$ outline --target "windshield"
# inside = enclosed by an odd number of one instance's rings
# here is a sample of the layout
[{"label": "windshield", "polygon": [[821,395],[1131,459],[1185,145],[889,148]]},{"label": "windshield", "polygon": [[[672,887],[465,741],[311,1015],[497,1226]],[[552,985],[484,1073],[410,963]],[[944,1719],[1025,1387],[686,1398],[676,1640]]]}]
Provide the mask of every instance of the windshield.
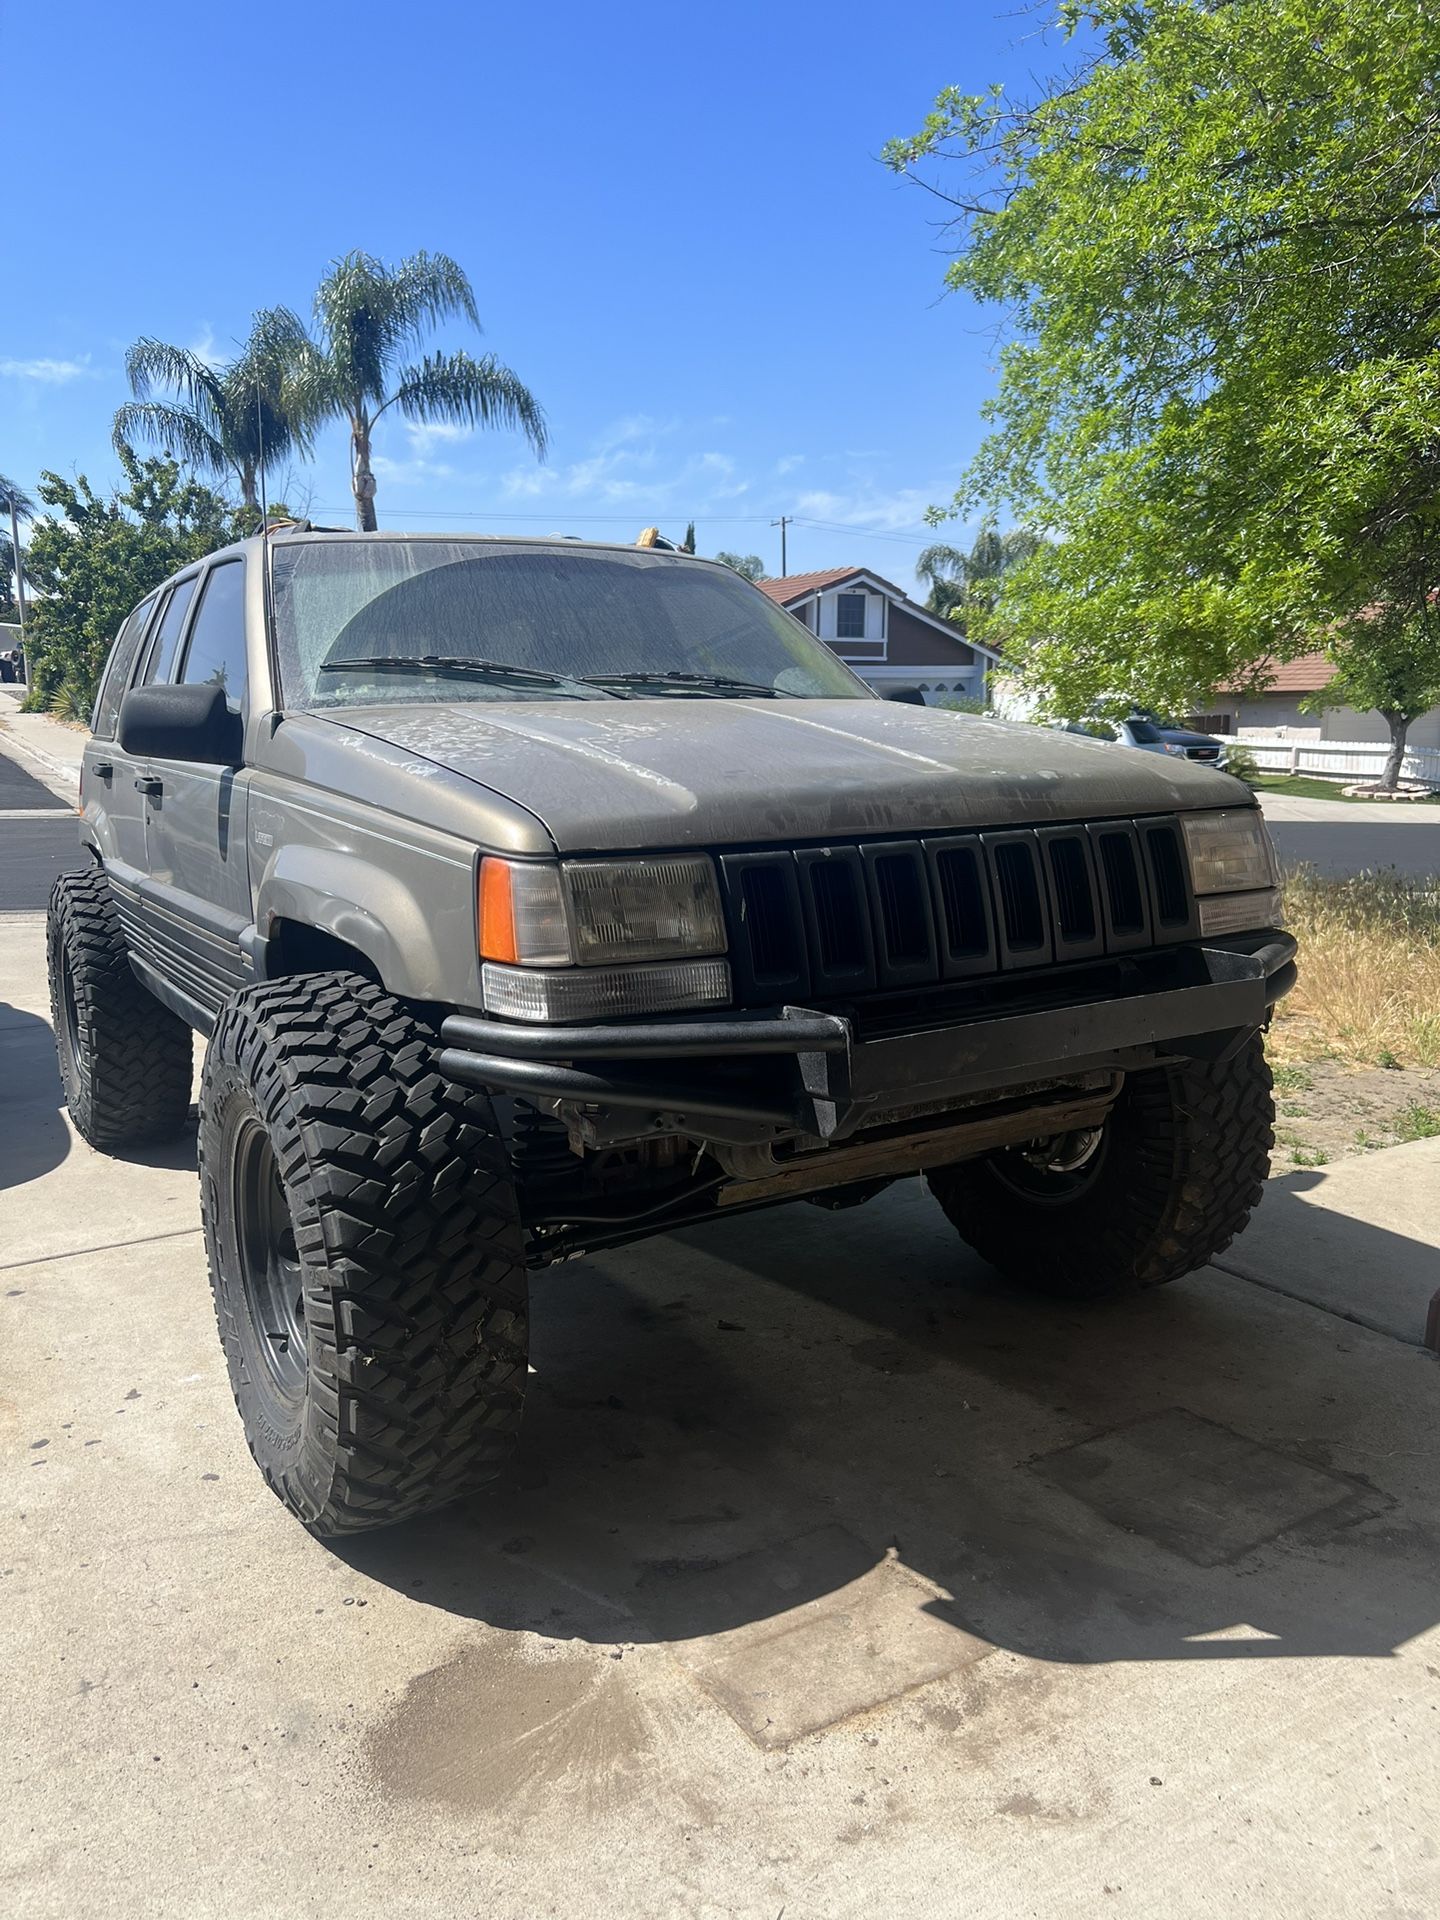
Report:
[{"label": "windshield", "polygon": [[277,543],[273,555],[275,621],[284,703],[311,709],[403,702],[667,698],[872,698],[869,690],[794,620],[730,570],[647,551],[572,551],[475,541],[356,540]]}]

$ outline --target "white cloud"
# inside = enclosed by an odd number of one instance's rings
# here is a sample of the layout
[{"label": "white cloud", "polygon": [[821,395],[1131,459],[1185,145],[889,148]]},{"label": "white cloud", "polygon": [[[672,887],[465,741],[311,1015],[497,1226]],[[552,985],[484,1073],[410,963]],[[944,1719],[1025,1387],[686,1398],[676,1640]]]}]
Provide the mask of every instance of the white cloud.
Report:
[{"label": "white cloud", "polygon": [[777,477],[782,477],[804,464],[805,456],[801,454],[791,454],[783,457],[777,461],[774,471]]},{"label": "white cloud", "polygon": [[92,372],[88,355],[81,360],[65,360],[50,358],[22,359],[0,356],[0,375],[45,384],[58,385],[89,376]]},{"label": "white cloud", "polygon": [[380,453],[372,453],[371,466],[376,476],[402,485],[417,484],[434,480],[449,480],[459,477],[459,471],[449,464],[420,457],[399,461]]},{"label": "white cloud", "polygon": [[937,497],[943,497],[943,489],[928,490],[909,488],[887,494],[878,492],[846,493],[818,490],[801,493],[793,511],[804,518],[884,531],[924,532],[924,512]]},{"label": "white cloud", "polygon": [[203,322],[196,337],[189,343],[187,351],[209,368],[215,369],[225,364],[226,355],[222,351],[210,323]]},{"label": "white cloud", "polygon": [[424,453],[438,443],[456,443],[473,437],[474,428],[462,423],[439,421],[431,422],[405,421],[405,431],[416,454]]}]

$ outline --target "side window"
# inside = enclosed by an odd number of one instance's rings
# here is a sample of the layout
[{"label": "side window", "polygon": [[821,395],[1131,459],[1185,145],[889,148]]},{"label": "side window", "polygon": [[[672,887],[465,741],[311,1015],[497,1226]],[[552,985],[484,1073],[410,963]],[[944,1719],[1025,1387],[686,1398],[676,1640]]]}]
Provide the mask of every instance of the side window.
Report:
[{"label": "side window", "polygon": [[232,561],[213,567],[206,577],[199,605],[191,630],[180,680],[188,684],[218,683],[225,689],[230,710],[241,713],[247,689],[244,562]]},{"label": "side window", "polygon": [[178,643],[197,580],[192,576],[174,586],[162,614],[137,684],[169,681]]},{"label": "side window", "polygon": [[103,675],[92,718],[92,732],[97,739],[108,740],[114,738],[120,701],[128,683],[137,652],[155,602],[155,596],[151,595],[132,612],[124,624],[113,646]]}]

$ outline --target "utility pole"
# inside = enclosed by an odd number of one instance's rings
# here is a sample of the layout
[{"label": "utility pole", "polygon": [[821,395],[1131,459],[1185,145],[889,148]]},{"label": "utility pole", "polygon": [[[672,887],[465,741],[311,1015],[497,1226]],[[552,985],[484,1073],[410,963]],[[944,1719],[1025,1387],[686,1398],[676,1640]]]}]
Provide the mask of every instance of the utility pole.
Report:
[{"label": "utility pole", "polygon": [[781,534],[781,577],[788,575],[786,530],[793,516],[782,515],[776,520],[772,520],[770,526],[779,526]]}]

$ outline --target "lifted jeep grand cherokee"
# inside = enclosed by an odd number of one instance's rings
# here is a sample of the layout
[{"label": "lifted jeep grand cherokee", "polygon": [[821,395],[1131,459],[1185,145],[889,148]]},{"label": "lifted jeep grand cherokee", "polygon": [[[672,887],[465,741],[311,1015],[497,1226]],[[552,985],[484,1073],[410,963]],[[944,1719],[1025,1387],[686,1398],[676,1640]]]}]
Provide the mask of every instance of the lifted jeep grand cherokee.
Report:
[{"label": "lifted jeep grand cherokee", "polygon": [[96,1147],[122,1148],[181,1130],[190,1102],[193,1028],[208,1036],[200,1104],[200,1194],[211,1281],[234,1394],[253,1455],[279,1498],[319,1534],[393,1523],[492,1478],[514,1441],[526,1379],[526,1269],[796,1197],[843,1208],[921,1172],[959,1234],[1013,1282],[1073,1300],[1158,1285],[1203,1264],[1244,1226],[1267,1168],[1273,1109],[1261,1033],[1294,972],[1267,834],[1249,791],[1223,774],[1052,732],[880,701],[795,619],[725,567],[669,553],[563,542],[326,534],[291,526],[181,572],[134,611],[112,648],[84,758],[82,835],[94,866],[55,884],[48,946],[57,1042],[72,1119]]}]

